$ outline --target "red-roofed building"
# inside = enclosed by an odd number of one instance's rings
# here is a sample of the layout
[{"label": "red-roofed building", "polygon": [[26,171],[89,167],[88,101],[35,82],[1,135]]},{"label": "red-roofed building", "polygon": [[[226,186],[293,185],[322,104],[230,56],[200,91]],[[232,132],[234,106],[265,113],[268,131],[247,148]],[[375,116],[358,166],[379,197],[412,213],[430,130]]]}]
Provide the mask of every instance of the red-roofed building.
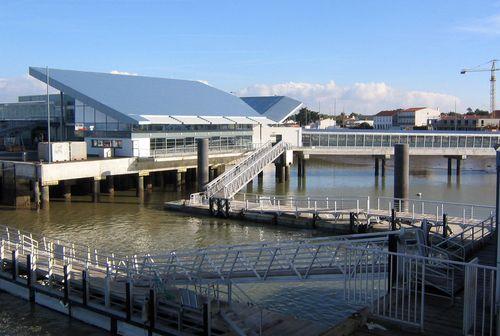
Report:
[{"label": "red-roofed building", "polygon": [[412,129],[416,127],[430,126],[430,120],[439,119],[440,115],[439,110],[425,107],[412,107],[412,108],[392,110],[388,111],[381,111],[374,116],[374,129]]}]

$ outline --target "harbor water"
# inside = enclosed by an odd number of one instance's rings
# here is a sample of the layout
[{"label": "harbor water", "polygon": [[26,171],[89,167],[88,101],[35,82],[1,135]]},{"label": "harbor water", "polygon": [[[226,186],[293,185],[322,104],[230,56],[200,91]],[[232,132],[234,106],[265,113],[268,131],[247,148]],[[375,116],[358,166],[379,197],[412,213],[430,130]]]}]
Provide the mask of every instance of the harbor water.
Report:
[{"label": "harbor water", "polygon": [[[168,212],[163,209],[163,202],[186,197],[190,191],[178,192],[153,191],[147,195],[144,204],[140,204],[135,196],[135,191],[116,192],[114,197],[103,195],[100,203],[95,204],[90,201],[90,196],[74,196],[71,203],[61,199],[52,201],[49,210],[32,211],[4,207],[0,209],[1,224],[57,238],[88,244],[98,249],[127,254],[159,253],[180,249],[260,241],[283,240],[326,235],[324,232],[256,224]],[[307,160],[307,177],[299,181],[296,174],[296,167],[292,167],[291,180],[280,184],[275,183],[274,166],[266,167],[262,188],[254,180],[252,192],[266,194],[290,194],[316,196],[393,196],[393,179],[392,162],[388,161],[385,177],[374,177],[373,159],[329,158]],[[421,158],[411,157],[410,195],[420,195],[424,199],[442,200],[489,205],[494,204],[496,178],[494,158],[469,159],[462,161],[461,176],[448,176],[446,168],[447,162],[444,158]],[[275,310],[326,323],[333,323],[348,315],[353,310],[341,302],[341,285],[335,282],[320,283],[248,285],[242,286],[253,300]],[[4,294],[0,292],[0,335],[48,335],[65,334],[106,335],[103,331],[76,322],[55,313]]]}]

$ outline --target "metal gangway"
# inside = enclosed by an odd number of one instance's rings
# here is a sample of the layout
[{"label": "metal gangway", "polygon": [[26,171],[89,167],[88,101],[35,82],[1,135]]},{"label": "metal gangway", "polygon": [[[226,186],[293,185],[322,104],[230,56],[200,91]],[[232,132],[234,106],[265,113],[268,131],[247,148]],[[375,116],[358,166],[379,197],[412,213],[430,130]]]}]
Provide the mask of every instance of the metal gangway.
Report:
[{"label": "metal gangway", "polygon": [[258,148],[252,153],[243,159],[230,169],[209,183],[208,183],[204,192],[192,194],[189,201],[193,204],[199,204],[211,198],[230,199],[238,192],[249,182],[259,174],[266,166],[274,161],[288,149],[290,148],[290,145],[282,141],[274,144],[269,141]]},{"label": "metal gangway", "polygon": [[[374,233],[228,245],[128,256],[102,251],[78,244],[36,235],[6,227],[0,227],[0,258],[4,266],[9,266],[14,278],[18,279],[23,260],[27,260],[25,268],[49,280],[49,285],[61,284],[66,299],[70,292],[65,284],[70,282],[73,290],[77,290],[88,300],[96,295],[103,298],[101,305],[107,308],[118,293],[134,293],[134,299],[139,306],[148,301],[148,295],[157,295],[162,307],[177,307],[172,298],[179,297],[181,289],[193,288],[198,298],[225,296],[229,303],[239,292],[244,301],[248,296],[238,285],[245,283],[339,281],[343,284],[344,295],[347,302],[369,306],[373,315],[425,328],[425,311],[431,309],[426,301],[428,293],[437,293],[453,300],[455,293],[465,287],[464,297],[469,308],[478,303],[480,310],[464,309],[464,330],[478,329],[474,321],[481,320],[483,330],[491,330],[492,305],[485,301],[494,297],[492,283],[496,275],[494,268],[458,260],[455,254],[456,246],[471,240],[478,243],[492,236],[495,227],[482,224],[475,229],[464,229],[463,233],[444,238],[439,233],[431,232],[429,237],[424,229],[410,228]],[[199,317],[203,312],[193,307],[192,314]],[[491,218],[484,218],[484,224],[492,223]],[[391,241],[397,245],[397,250],[391,249]],[[28,284],[38,278],[33,276]],[[228,288],[225,293],[220,288]]]}]

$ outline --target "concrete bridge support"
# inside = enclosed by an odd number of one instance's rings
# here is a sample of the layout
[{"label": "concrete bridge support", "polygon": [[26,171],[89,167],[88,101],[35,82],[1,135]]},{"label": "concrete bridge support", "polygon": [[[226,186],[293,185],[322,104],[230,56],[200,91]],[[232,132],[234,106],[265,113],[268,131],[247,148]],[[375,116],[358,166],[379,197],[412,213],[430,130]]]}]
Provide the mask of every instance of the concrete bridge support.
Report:
[{"label": "concrete bridge support", "polygon": [[385,177],[385,169],[386,159],[388,159],[391,157],[382,155],[383,156],[374,156],[375,165],[374,170],[375,177],[380,175],[383,177]]},{"label": "concrete bridge support", "polygon": [[276,162],[275,165],[275,173],[276,181],[279,183],[281,183],[285,181],[285,165],[284,165],[280,162]]},{"label": "concrete bridge support", "polygon": [[197,168],[196,172],[197,174],[198,190],[202,191],[206,191],[206,184],[208,184],[210,180],[209,165],[209,139],[205,138],[203,139],[197,139]]},{"label": "concrete bridge support", "polygon": [[263,178],[264,174],[262,170],[258,175],[258,186],[260,189],[263,185]]},{"label": "concrete bridge support", "polygon": [[114,176],[110,175],[108,175],[107,177],[106,175],[107,192],[110,196],[114,196],[115,189],[114,180]]},{"label": "concrete bridge support", "polygon": [[40,209],[40,184],[38,180],[32,180],[31,183],[32,183],[33,197],[34,203],[34,207],[36,210]]},{"label": "concrete bridge support", "polygon": [[143,200],[144,197],[144,176],[139,173],[137,176],[137,177],[136,196]]},{"label": "concrete bridge support", "polygon": [[452,175],[452,160],[456,160],[456,169],[455,171],[457,176],[460,175],[461,171],[461,161],[467,158],[466,157],[465,155],[462,156],[445,156],[445,159],[446,157],[448,161],[447,164],[447,175],[450,176]]},{"label": "concrete bridge support", "polygon": [[41,188],[41,207],[45,209],[47,209],[49,208],[50,200],[50,186],[48,185],[43,185]]},{"label": "concrete bridge support", "polygon": [[[394,150],[395,155],[394,158],[394,199],[407,199],[409,196],[409,148],[408,144],[396,144]],[[407,202],[401,202],[401,208],[398,201],[394,200],[394,208],[398,211],[406,211],[408,206]]]},{"label": "concrete bridge support", "polygon": [[68,180],[64,181],[62,181],[63,185],[63,196],[66,202],[67,201],[71,201],[72,193],[71,194],[71,189],[72,181]]},{"label": "concrete bridge support", "polygon": [[306,176],[306,160],[304,157],[300,157],[300,155],[297,160],[298,164],[298,170],[297,174],[299,178],[302,178]]},{"label": "concrete bridge support", "polygon": [[146,175],[148,176],[145,176],[146,189],[149,193],[150,192],[153,190],[153,184],[151,175]]},{"label": "concrete bridge support", "polygon": [[100,194],[100,178],[94,177],[91,182],[92,184],[92,202],[96,203],[99,202]]},{"label": "concrete bridge support", "polygon": [[290,167],[289,165],[285,165],[284,170],[285,168],[285,181],[289,181],[290,179]]}]

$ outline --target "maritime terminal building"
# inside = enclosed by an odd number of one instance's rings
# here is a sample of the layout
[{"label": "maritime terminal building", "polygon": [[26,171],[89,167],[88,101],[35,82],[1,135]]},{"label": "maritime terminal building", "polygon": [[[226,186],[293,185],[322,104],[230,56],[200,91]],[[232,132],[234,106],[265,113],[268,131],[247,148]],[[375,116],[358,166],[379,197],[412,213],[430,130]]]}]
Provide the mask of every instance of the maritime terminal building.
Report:
[{"label": "maritime terminal building", "polygon": [[289,116],[297,112],[302,106],[302,102],[283,96],[259,97],[245,97],[241,98],[198,81],[160,78],[54,69],[49,69],[47,73],[45,68],[30,67],[28,74],[61,92],[62,96],[71,98],[74,102],[74,115],[75,135],[81,137],[86,141],[88,153],[95,156],[101,153],[103,148],[112,148],[112,156],[131,157],[156,157],[172,151],[194,147],[197,138],[210,138],[210,146],[216,147],[247,146],[268,140],[274,129]]}]

